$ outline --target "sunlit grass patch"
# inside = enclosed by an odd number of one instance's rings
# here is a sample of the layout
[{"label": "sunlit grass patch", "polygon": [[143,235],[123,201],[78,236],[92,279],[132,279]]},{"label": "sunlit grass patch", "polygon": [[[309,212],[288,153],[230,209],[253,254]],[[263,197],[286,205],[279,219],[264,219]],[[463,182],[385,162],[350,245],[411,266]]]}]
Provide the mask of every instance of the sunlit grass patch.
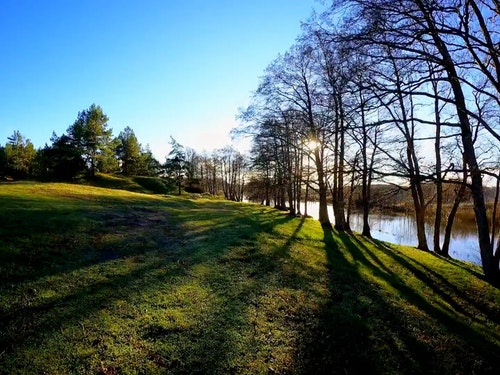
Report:
[{"label": "sunlit grass patch", "polygon": [[156,374],[173,373],[264,373],[358,373],[369,368],[372,373],[495,373],[500,351],[500,291],[483,282],[480,269],[474,265],[440,258],[409,248],[367,240],[359,236],[323,230],[317,221],[292,217],[267,207],[200,198],[157,196],[80,185],[27,183],[0,185],[1,221],[0,231],[0,373]]}]

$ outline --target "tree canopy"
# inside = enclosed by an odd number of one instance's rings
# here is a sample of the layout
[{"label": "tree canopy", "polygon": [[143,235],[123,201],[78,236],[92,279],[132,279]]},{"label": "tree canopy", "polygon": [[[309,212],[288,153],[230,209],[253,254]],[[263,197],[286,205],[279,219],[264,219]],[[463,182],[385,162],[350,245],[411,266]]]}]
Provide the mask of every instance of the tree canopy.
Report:
[{"label": "tree canopy", "polygon": [[97,171],[99,162],[103,160],[106,154],[106,151],[110,143],[112,131],[108,127],[108,117],[104,113],[100,106],[92,104],[89,108],[78,113],[77,120],[67,129],[67,133],[73,145],[81,154],[91,176]]}]

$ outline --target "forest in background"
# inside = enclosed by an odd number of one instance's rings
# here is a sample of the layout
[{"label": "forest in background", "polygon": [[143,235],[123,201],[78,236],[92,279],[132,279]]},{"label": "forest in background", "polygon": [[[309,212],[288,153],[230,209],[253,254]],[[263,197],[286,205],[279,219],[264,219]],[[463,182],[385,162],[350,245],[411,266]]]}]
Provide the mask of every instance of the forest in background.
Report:
[{"label": "forest in background", "polygon": [[219,150],[215,150],[210,154],[201,154],[190,148],[180,145],[172,136],[169,143],[171,150],[162,163],[156,159],[147,145],[143,146],[137,138],[133,129],[127,126],[117,136],[113,136],[113,130],[108,125],[109,118],[99,105],[93,104],[88,108],[79,112],[76,121],[69,126],[65,134],[59,136],[54,133],[51,138],[51,144],[37,150],[29,139],[17,130],[8,138],[6,145],[0,148],[0,176],[3,180],[30,179],[38,179],[44,181],[68,181],[95,178],[96,173],[110,173],[133,176],[159,177],[165,185],[166,192],[181,192],[181,189],[195,193],[205,192],[214,195],[223,195],[227,200],[243,201],[244,174],[248,168],[244,155],[229,146]]}]

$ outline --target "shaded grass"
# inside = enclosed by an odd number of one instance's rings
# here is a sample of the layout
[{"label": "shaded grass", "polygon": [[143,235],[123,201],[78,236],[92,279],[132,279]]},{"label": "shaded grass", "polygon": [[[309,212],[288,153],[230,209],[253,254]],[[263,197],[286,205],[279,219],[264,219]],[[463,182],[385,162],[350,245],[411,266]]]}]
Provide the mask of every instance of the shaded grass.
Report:
[{"label": "shaded grass", "polygon": [[164,180],[158,177],[144,177],[138,176],[133,178],[133,181],[137,183],[144,188],[151,192],[155,194],[167,194],[175,190],[176,186],[173,184],[169,184]]},{"label": "shaded grass", "polygon": [[133,178],[127,176],[108,174],[100,173],[96,173],[96,175],[92,177],[85,177],[79,180],[78,179],[78,183],[85,185],[98,187],[112,189],[116,189],[134,192],[143,193],[151,193],[151,191]]},{"label": "shaded grass", "polygon": [[108,374],[281,373],[358,373],[369,368],[372,373],[494,373],[500,360],[499,291],[480,280],[480,269],[470,264],[440,259],[429,254],[322,229],[315,220],[293,218],[261,206],[216,200],[163,197],[90,187],[61,184],[1,184],[0,195],[0,373]]},{"label": "shaded grass", "polygon": [[[332,298],[323,318],[330,338],[336,336],[338,341],[324,340],[323,345],[329,348],[320,359],[325,364],[324,373],[337,372],[340,367],[348,373],[356,373],[370,367],[376,373],[448,373],[496,373],[499,360],[500,328],[498,318],[500,314],[500,292],[477,277],[477,266],[456,262],[460,267],[451,266],[449,261],[411,248],[387,244],[376,240],[367,241],[359,236],[325,231],[325,242],[329,244],[328,255],[333,268],[331,275]],[[339,325],[338,316],[347,317]],[[360,356],[352,356],[353,348]]]},{"label": "shaded grass", "polygon": [[98,173],[93,177],[87,177],[79,181],[79,183],[86,185],[111,189],[116,189],[140,193],[161,194],[167,194],[176,190],[176,185],[168,184],[167,181],[159,177],[135,176],[116,175],[112,174]]}]

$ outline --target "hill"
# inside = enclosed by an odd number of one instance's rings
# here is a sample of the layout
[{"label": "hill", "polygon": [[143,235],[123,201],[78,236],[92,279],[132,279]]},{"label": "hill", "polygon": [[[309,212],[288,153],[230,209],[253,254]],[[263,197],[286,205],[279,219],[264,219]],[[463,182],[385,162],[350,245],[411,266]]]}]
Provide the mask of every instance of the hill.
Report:
[{"label": "hill", "polygon": [[157,177],[128,176],[111,174],[98,173],[92,178],[85,178],[78,181],[80,183],[84,185],[115,189],[148,194],[166,194],[176,189],[176,186],[170,186],[167,181],[161,178]]},{"label": "hill", "polygon": [[500,360],[500,292],[483,281],[478,267],[407,248],[324,230],[312,219],[293,218],[267,207],[216,200],[171,197],[80,185],[27,183],[2,183],[0,189],[0,373],[96,374],[291,373],[388,373],[413,374],[429,373],[444,374],[497,373]]}]

